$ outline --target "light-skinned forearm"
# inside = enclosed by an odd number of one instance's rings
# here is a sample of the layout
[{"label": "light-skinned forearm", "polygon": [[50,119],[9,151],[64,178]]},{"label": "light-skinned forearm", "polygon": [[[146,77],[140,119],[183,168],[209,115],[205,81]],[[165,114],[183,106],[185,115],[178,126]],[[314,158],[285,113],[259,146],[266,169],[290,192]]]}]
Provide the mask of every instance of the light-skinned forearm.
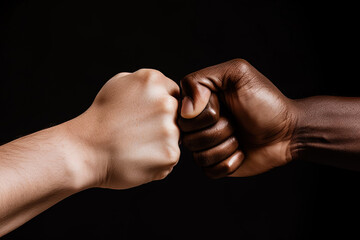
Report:
[{"label": "light-skinned forearm", "polygon": [[79,146],[80,142],[75,140],[68,128],[70,124],[68,122],[21,138],[1,146],[0,147],[0,236],[4,235],[68,196],[87,188],[91,186],[92,182],[90,174],[86,169],[86,162],[89,161],[83,152],[78,150],[84,148],[84,146]]}]

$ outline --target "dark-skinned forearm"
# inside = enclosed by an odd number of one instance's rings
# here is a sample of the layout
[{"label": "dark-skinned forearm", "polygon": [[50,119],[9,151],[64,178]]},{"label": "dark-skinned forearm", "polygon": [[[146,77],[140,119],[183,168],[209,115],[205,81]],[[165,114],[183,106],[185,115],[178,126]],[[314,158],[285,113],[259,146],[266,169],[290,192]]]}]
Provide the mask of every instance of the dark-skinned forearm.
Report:
[{"label": "dark-skinned forearm", "polygon": [[297,107],[298,117],[291,144],[291,152],[294,159],[306,160],[319,163],[347,169],[360,171],[360,98],[319,96],[294,101]]}]

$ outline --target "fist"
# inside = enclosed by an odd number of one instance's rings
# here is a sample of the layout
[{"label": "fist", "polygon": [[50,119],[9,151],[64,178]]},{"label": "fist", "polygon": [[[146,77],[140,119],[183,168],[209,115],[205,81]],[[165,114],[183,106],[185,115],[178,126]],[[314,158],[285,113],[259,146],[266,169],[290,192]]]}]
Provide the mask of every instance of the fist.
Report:
[{"label": "fist", "polygon": [[[271,169],[285,164],[292,160],[290,144],[297,119],[297,111],[293,101],[282,94],[269,80],[246,61],[241,59],[237,59],[209,67],[188,75],[181,81],[183,96],[181,113],[182,117],[179,121],[179,125],[184,132],[184,143],[193,153],[195,159],[209,177],[218,178],[227,176],[240,177],[251,176],[265,172]],[[218,98],[212,100],[216,94]],[[202,116],[214,116],[206,118]]]},{"label": "fist", "polygon": [[92,145],[96,155],[95,174],[98,178],[98,186],[107,188],[124,189],[140,185],[155,180],[163,179],[168,175],[179,160],[180,152],[178,144],[180,133],[176,123],[178,104],[179,88],[177,84],[156,70],[148,69],[142,69],[132,73],[120,73],[109,80],[100,91],[92,105],[81,117],[89,134],[88,142]]}]

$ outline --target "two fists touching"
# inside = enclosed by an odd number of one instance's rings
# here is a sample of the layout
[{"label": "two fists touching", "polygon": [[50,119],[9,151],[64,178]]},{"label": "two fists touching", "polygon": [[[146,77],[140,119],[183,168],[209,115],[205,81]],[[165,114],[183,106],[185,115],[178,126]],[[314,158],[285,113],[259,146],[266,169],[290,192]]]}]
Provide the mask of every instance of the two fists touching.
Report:
[{"label": "two fists touching", "polygon": [[183,144],[193,152],[194,160],[210,178],[252,176],[285,164],[294,159],[311,160],[330,165],[360,171],[359,157],[360,107],[360,98],[320,96],[296,100],[288,99],[264,76],[246,61],[238,59],[200,70],[187,76],[181,80],[181,91],[177,84],[156,70],[144,69],[131,73],[120,73],[108,81],[100,91],[90,108],[79,116],[69,121],[15,140],[0,147],[0,217],[0,237],[66,197],[88,188],[95,187],[126,189],[167,177],[180,158],[179,144],[181,131]]},{"label": "two fists touching", "polygon": [[[180,156],[179,144],[180,138],[180,128],[183,132],[183,144],[193,152],[194,159],[209,177],[216,178],[228,176],[250,176],[264,172],[274,167],[282,165],[291,160],[290,145],[291,134],[295,123],[295,111],[290,99],[286,98],[270,81],[244,60],[233,60],[190,74],[181,80],[182,94],[180,98],[180,88],[171,80],[158,71],[144,68],[133,73],[120,73],[108,81],[101,90],[90,108],[76,119],[73,130],[83,140],[86,151],[92,153],[92,162],[90,170],[95,186],[120,189],[129,188],[166,177],[176,164]],[[180,108],[182,116],[177,116]]]}]

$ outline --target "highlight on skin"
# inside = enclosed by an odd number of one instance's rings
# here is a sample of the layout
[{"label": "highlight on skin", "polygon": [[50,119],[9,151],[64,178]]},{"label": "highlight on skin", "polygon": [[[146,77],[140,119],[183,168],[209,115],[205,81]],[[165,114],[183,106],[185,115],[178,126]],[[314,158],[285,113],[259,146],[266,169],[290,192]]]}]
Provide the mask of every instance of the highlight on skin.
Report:
[{"label": "highlight on skin", "polygon": [[177,163],[180,156],[179,142],[180,132],[176,122],[180,90],[176,83],[155,69],[142,69],[132,73],[121,73],[115,76],[104,85],[87,111],[74,119],[48,129],[43,130],[0,146],[0,237],[6,234],[63,199],[82,190],[95,187],[118,189],[125,189],[165,178]]},{"label": "highlight on skin", "polygon": [[[203,69],[185,76],[181,81],[184,99],[193,99],[194,109],[186,106],[181,109],[181,117],[178,122],[180,127],[184,133],[183,143],[192,151],[195,160],[207,175],[213,178],[218,178],[227,176],[238,177],[254,176],[297,159],[306,160],[354,170],[360,170],[359,158],[360,150],[359,137],[356,133],[360,132],[360,98],[352,98],[321,96],[295,100],[290,99],[283,95],[269,80],[244,59],[235,59],[230,61]],[[228,128],[222,129],[217,128],[217,123],[220,119],[229,121],[228,127],[235,129],[234,134],[223,138],[222,132],[227,132]],[[211,138],[213,141],[205,141],[192,145],[195,139]],[[236,139],[237,145],[225,144],[230,139]],[[212,120],[202,116],[215,116]],[[210,101],[206,102],[209,96],[206,92],[211,93]],[[238,153],[229,158],[231,152]],[[214,99],[220,102],[214,105]]]}]

